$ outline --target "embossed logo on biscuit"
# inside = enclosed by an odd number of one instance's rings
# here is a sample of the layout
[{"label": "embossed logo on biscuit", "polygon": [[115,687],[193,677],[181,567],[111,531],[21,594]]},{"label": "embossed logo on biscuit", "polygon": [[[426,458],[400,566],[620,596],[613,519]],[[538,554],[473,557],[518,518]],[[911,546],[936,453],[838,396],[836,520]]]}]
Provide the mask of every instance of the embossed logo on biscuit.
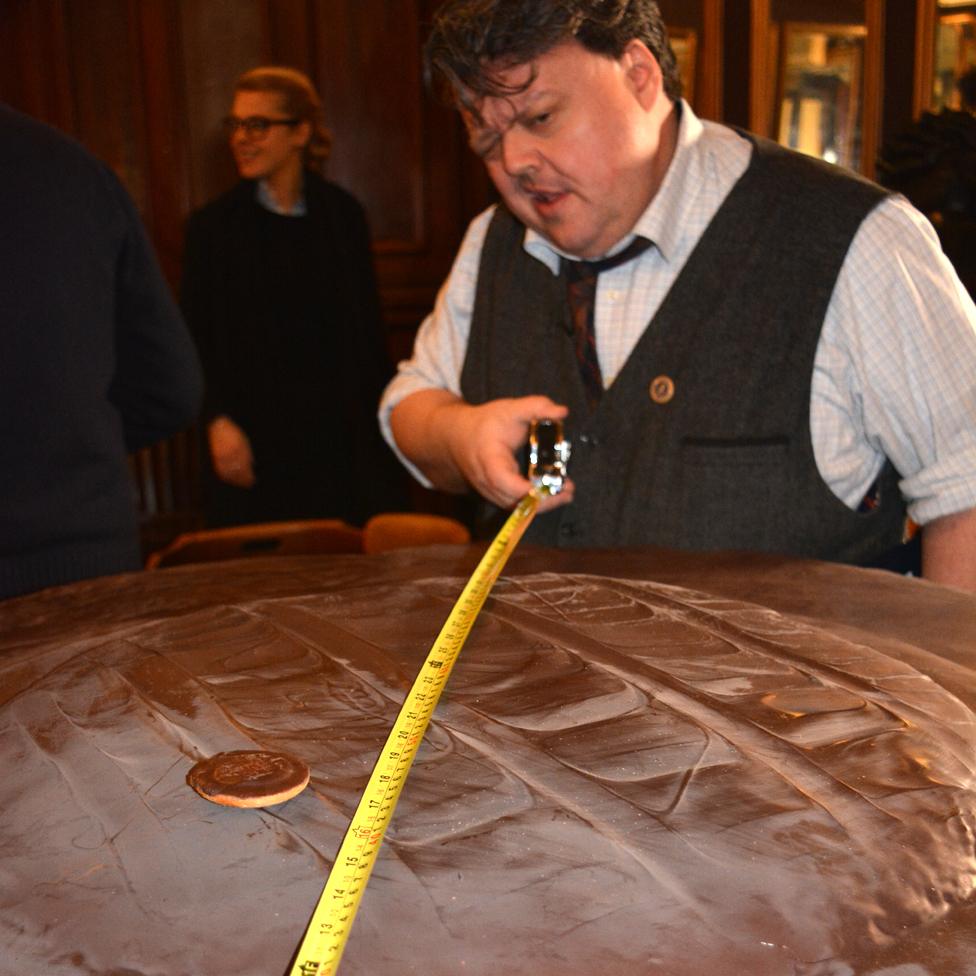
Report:
[{"label": "embossed logo on biscuit", "polygon": [[241,755],[232,759],[226,759],[214,765],[212,772],[213,779],[223,785],[235,785],[243,782],[266,779],[275,775],[286,775],[292,765],[284,756],[267,753],[254,752]]}]

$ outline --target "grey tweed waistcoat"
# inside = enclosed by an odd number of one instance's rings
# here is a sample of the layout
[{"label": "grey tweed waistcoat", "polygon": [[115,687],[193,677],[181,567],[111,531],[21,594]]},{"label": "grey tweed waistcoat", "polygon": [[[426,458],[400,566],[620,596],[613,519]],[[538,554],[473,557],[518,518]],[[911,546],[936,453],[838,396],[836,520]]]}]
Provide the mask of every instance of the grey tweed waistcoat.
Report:
[{"label": "grey tweed waistcoat", "polygon": [[[849,245],[863,219],[884,196],[882,188],[851,174],[753,137],[752,162],[717,213],[614,382],[593,412],[589,414],[568,327],[565,283],[522,249],[524,228],[501,206],[494,216],[483,248],[469,343],[462,372],[463,397],[472,403],[542,393],[571,408],[565,430],[573,445],[570,474],[576,484],[575,502],[534,520],[525,541],[546,545],[610,547],[652,544],[693,550],[746,549],[868,564],[901,542],[905,513],[894,470],[887,464],[880,479],[879,506],[868,512],[853,512],[833,495],[816,468],[809,423],[812,367],[824,316]],[[659,376],[673,383],[672,399],[658,403],[648,392]],[[486,505],[482,512],[482,530],[489,533],[503,514]]]}]

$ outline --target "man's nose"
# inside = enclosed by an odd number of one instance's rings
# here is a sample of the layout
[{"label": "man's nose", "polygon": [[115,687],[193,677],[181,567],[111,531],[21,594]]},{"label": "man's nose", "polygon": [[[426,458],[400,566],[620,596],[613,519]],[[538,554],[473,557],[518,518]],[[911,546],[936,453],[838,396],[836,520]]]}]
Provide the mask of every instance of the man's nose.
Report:
[{"label": "man's nose", "polygon": [[525,174],[538,166],[539,158],[535,141],[530,134],[517,127],[512,127],[501,136],[500,143],[501,164],[507,174],[514,177]]}]

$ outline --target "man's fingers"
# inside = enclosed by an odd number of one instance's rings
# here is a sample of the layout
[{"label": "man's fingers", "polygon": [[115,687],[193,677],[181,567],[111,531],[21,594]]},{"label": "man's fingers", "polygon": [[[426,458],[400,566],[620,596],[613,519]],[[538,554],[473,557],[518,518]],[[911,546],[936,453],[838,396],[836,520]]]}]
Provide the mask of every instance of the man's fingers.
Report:
[{"label": "man's fingers", "polygon": [[556,403],[548,397],[539,395],[520,398],[515,401],[519,415],[519,419],[526,423],[536,420],[546,419],[561,420],[568,416],[568,407]]},{"label": "man's fingers", "polygon": [[[477,493],[492,503],[506,509],[512,508],[532,487],[524,472],[520,470],[517,456],[527,441],[531,421],[538,419],[560,420],[568,416],[568,408],[541,395],[491,401],[475,407],[465,405],[464,409],[455,411],[450,443],[453,463],[466,481]],[[542,511],[568,503],[572,497],[561,499],[544,499]]]},{"label": "man's fingers", "polygon": [[516,458],[505,444],[485,445],[478,455],[478,470],[480,475],[481,485],[474,485],[477,490],[496,505],[505,508],[511,508],[532,487],[519,470]]}]

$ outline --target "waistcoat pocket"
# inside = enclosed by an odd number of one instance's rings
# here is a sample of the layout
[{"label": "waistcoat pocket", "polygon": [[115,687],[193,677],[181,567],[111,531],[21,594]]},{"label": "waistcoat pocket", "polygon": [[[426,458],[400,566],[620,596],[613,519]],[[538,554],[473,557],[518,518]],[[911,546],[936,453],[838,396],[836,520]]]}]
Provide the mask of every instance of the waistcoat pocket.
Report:
[{"label": "waistcoat pocket", "polygon": [[685,479],[682,510],[682,532],[693,549],[736,549],[767,550],[775,546],[775,540],[783,538],[785,514],[789,507],[789,439],[786,435],[767,438],[721,439],[715,438],[685,438],[681,445],[681,461]]}]

